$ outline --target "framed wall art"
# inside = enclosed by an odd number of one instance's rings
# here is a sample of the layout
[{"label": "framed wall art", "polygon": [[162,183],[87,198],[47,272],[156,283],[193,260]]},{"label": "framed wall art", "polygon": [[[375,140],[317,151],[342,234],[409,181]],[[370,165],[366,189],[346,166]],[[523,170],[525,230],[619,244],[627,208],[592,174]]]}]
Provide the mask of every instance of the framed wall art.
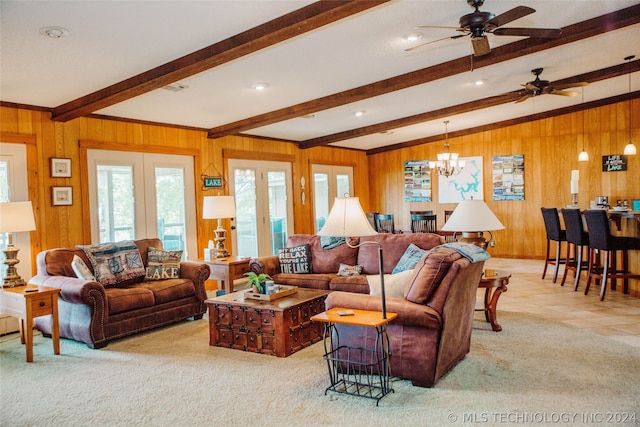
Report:
[{"label": "framed wall art", "polygon": [[72,187],[56,187],[52,187],[52,204],[55,206],[68,206],[73,204],[72,191]]},{"label": "framed wall art", "polygon": [[71,159],[67,158],[51,158],[50,163],[51,177],[60,177],[67,178],[71,177]]}]

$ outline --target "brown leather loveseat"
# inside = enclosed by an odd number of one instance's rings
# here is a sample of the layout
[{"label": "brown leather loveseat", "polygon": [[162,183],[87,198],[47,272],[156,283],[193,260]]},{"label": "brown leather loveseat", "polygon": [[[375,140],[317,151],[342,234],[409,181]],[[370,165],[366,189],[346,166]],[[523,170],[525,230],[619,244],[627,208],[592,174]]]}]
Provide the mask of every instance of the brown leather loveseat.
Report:
[{"label": "brown leather loveseat", "polygon": [[[209,276],[209,268],[206,264],[190,262],[180,262],[175,278],[148,281],[142,276],[118,284],[106,286],[97,281],[78,278],[72,266],[75,256],[80,257],[93,274],[95,272],[85,252],[79,248],[57,248],[43,251],[37,255],[37,275],[30,280],[31,284],[42,285],[61,289],[59,300],[59,317],[60,333],[62,337],[84,342],[91,348],[100,348],[106,346],[109,341],[189,318],[201,319],[206,311],[206,294],[204,283]],[[145,269],[148,265],[147,255],[149,248],[163,249],[160,239],[153,238],[134,241]],[[51,326],[49,318],[45,316],[36,319],[36,327],[45,334],[51,334]]]},{"label": "brown leather loveseat", "polygon": [[[455,366],[469,352],[477,289],[483,270],[484,260],[472,262],[459,251],[467,245],[462,245],[456,250],[440,245],[443,241],[440,235],[429,234],[380,234],[365,239],[378,242],[383,246],[384,272],[391,273],[410,243],[429,251],[418,261],[403,289],[394,291],[387,286],[386,311],[398,313],[398,318],[389,324],[387,329],[391,348],[390,367],[393,376],[410,380],[415,386],[432,387],[439,378]],[[313,269],[311,274],[284,274],[279,272],[278,257],[257,258],[251,261],[252,271],[269,273],[277,283],[334,290],[325,301],[326,309],[337,307],[381,311],[381,298],[377,295],[371,295],[367,276],[378,274],[377,246],[373,245],[352,249],[344,245],[328,250],[321,250],[319,236],[294,235],[288,240],[287,247],[309,243]],[[354,326],[336,325],[341,346],[356,348],[373,348],[375,339],[375,329]],[[342,277],[336,274],[340,263],[360,264],[364,267],[361,276]],[[467,247],[469,251],[474,252],[480,249]]]}]

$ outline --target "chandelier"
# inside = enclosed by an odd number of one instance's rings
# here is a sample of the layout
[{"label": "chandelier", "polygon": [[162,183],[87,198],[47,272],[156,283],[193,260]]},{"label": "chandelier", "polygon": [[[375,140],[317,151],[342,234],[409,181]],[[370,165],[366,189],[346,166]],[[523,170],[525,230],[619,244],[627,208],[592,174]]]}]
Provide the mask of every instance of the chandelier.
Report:
[{"label": "chandelier", "polygon": [[448,137],[448,125],[449,121],[444,121],[445,127],[445,137],[444,152],[437,154],[437,161],[431,161],[429,164],[430,169],[437,170],[438,174],[442,176],[448,177],[452,175],[457,175],[461,172],[465,165],[465,160],[458,160],[458,153],[451,153],[449,148]]},{"label": "chandelier", "polygon": [[[624,155],[636,155],[636,148],[632,141],[632,100],[630,96],[629,97],[629,140],[628,144],[624,148]],[[628,78],[629,82],[629,95],[631,94],[631,69],[630,69]],[[635,54],[624,58],[629,63],[635,58]]]}]

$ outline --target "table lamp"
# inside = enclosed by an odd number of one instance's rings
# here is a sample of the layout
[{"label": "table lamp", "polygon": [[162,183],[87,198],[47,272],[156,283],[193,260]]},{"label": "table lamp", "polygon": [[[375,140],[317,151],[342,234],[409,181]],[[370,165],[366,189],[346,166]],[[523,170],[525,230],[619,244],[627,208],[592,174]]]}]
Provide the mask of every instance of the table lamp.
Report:
[{"label": "table lamp", "polygon": [[344,237],[347,245],[352,248],[356,248],[368,244],[378,245],[378,255],[381,290],[382,318],[386,320],[386,305],[384,279],[382,246],[378,242],[368,241],[362,242],[354,246],[349,243],[349,239],[353,237],[363,237],[376,235],[378,234],[373,228],[362,208],[357,197],[336,197],[332,208],[325,223],[322,228],[317,234],[320,236],[337,237]]},{"label": "table lamp", "polygon": [[217,227],[214,231],[215,236],[214,241],[215,245],[213,254],[217,260],[218,259],[229,257],[230,253],[226,249],[224,245],[226,238],[226,231],[221,225],[221,218],[234,218],[236,214],[235,200],[234,196],[205,196],[203,204],[203,219],[218,219],[218,223]]},{"label": "table lamp", "polygon": [[20,262],[17,256],[19,249],[14,246],[13,234],[17,232],[22,232],[31,231],[36,229],[32,205],[31,201],[23,201],[21,202],[12,202],[0,203],[0,233],[8,233],[8,243],[6,247],[3,251],[5,256],[4,264],[7,266],[5,275],[2,280],[2,288],[8,287],[8,288],[25,285],[25,281],[17,274],[16,264]]},{"label": "table lamp", "polygon": [[[484,249],[486,249],[492,239],[491,230],[500,230],[505,228],[483,200],[476,200],[471,199],[460,202],[448,220],[441,229],[444,231],[461,232],[462,236],[459,241],[476,245]],[[483,234],[487,230],[490,235],[489,241],[485,240]]]}]

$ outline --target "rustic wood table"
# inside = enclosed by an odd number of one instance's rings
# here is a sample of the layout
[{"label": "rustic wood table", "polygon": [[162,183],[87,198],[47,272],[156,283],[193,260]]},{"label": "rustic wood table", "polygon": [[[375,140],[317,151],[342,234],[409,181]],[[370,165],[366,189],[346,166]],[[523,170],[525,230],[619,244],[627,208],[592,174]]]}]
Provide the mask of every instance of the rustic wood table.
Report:
[{"label": "rustic wood table", "polygon": [[42,286],[27,285],[11,288],[4,288],[0,289],[0,313],[16,317],[20,319],[20,331],[21,343],[26,345],[26,362],[33,362],[33,319],[40,316],[51,315],[52,327],[52,339],[54,352],[55,356],[60,354],[60,338],[58,318],[58,296],[61,289]]},{"label": "rustic wood table", "polygon": [[199,259],[196,261],[206,263],[210,268],[210,279],[217,280],[219,283],[218,289],[224,290],[226,294],[230,294],[234,292],[234,280],[242,278],[244,274],[248,272],[250,259],[249,257],[243,257],[231,256],[226,258],[209,260]]},{"label": "rustic wood table", "polygon": [[493,331],[499,332],[503,328],[497,323],[496,316],[497,305],[500,295],[508,290],[507,286],[512,273],[502,270],[485,269],[482,277],[479,283],[479,288],[485,288],[484,303],[484,307],[476,310],[479,311],[484,311],[486,321],[491,324]]}]

